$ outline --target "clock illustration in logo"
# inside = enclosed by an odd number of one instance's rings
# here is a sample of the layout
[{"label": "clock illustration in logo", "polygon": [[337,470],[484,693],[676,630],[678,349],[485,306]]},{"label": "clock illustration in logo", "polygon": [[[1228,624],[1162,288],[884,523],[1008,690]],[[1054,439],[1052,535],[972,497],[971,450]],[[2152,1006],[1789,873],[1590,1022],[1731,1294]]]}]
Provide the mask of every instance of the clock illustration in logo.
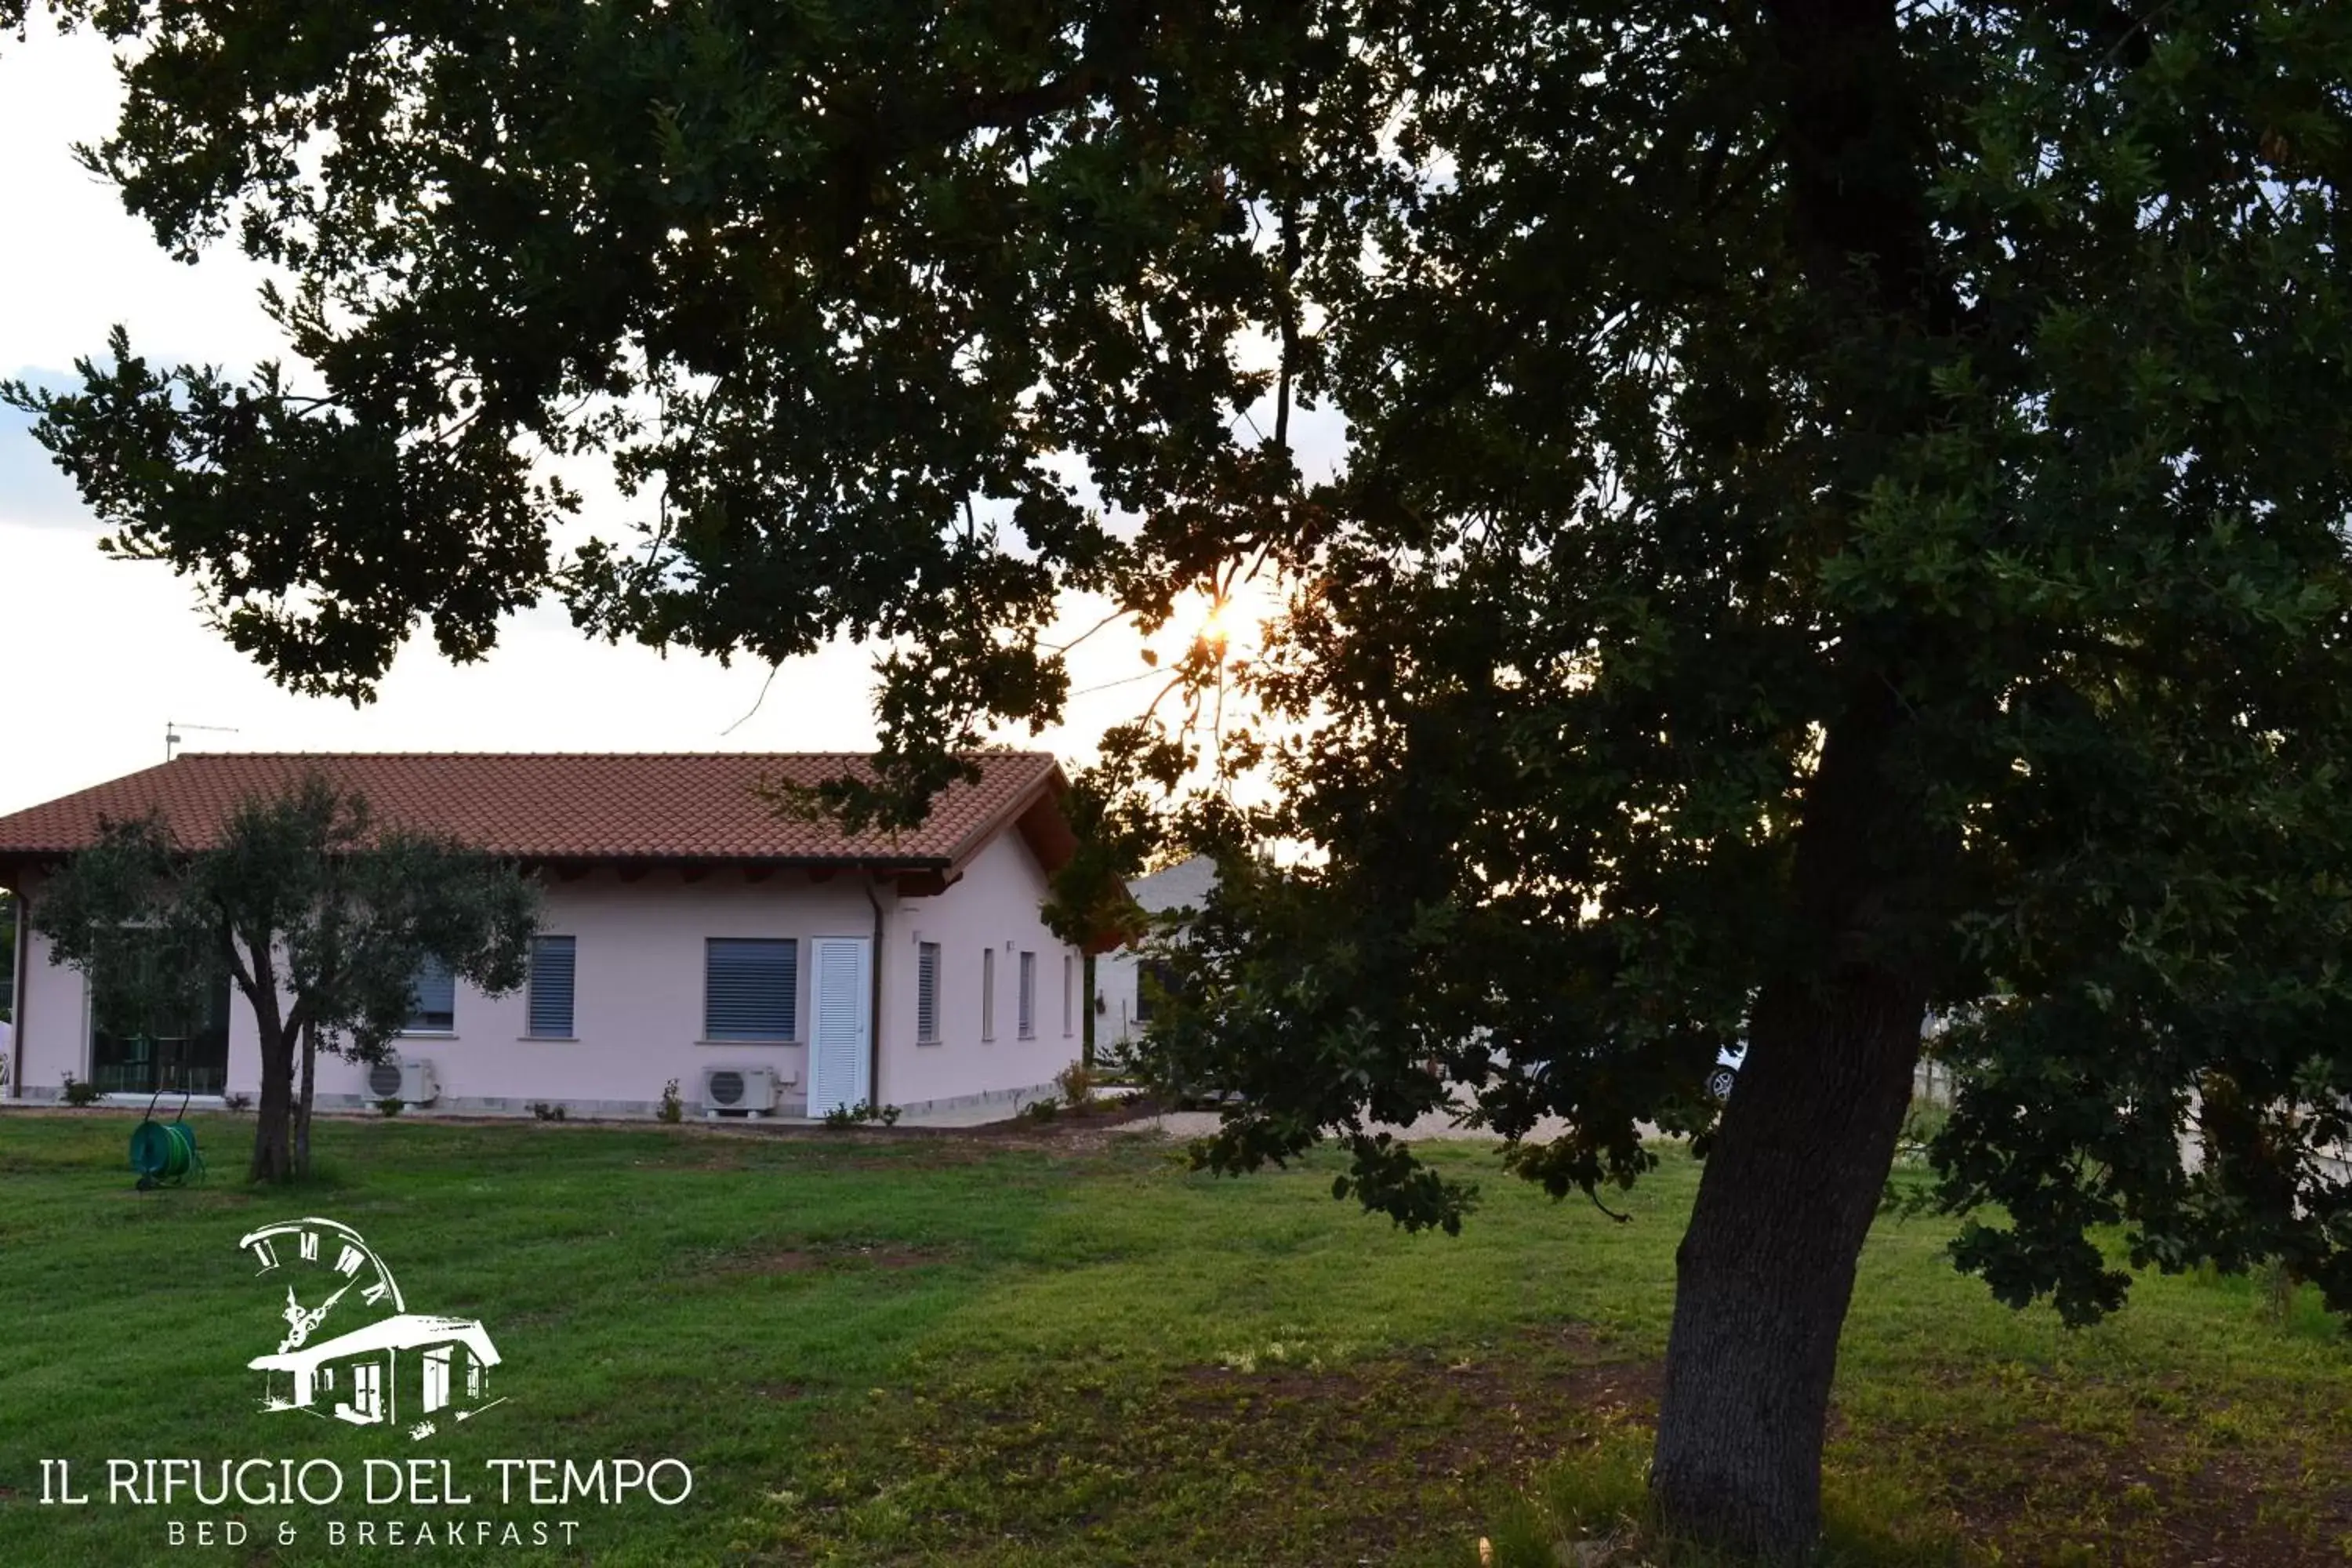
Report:
[{"label": "clock illustration in logo", "polygon": [[300,1350],[332,1312],[350,1301],[334,1326],[347,1330],[366,1318],[397,1314],[404,1310],[404,1301],[391,1270],[356,1231],[331,1220],[307,1218],[267,1226],[245,1236],[238,1244],[255,1256],[262,1274],[285,1283],[285,1304],[280,1315],[287,1331],[277,1349],[278,1355]]},{"label": "clock illustration in logo", "polygon": [[488,1370],[501,1359],[478,1321],[411,1313],[390,1268],[359,1233],[335,1221],[313,1216],[266,1226],[243,1237],[238,1245],[252,1256],[270,1288],[278,1336],[275,1351],[250,1360],[249,1368],[268,1374],[261,1406],[266,1411],[297,1410],[365,1426],[410,1419],[409,1436],[419,1440],[434,1432],[442,1417],[466,1420],[499,1400],[485,1400]]}]

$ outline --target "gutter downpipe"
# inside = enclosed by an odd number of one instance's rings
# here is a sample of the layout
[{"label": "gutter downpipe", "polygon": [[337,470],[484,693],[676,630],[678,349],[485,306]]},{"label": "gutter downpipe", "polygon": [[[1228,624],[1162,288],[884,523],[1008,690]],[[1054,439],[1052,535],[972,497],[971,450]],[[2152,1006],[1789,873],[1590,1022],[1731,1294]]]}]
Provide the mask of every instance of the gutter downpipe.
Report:
[{"label": "gutter downpipe", "polygon": [[30,900],[21,889],[14,892],[16,913],[16,951],[12,973],[11,1009],[11,1058],[6,1098],[23,1100],[22,1063],[26,1040],[24,1016],[26,997],[29,990],[30,931]]},{"label": "gutter downpipe", "polygon": [[869,1106],[877,1110],[885,1103],[880,1091],[880,1029],[883,994],[882,957],[885,942],[885,912],[877,890],[882,874],[869,868],[863,888],[874,910],[869,1006]]}]

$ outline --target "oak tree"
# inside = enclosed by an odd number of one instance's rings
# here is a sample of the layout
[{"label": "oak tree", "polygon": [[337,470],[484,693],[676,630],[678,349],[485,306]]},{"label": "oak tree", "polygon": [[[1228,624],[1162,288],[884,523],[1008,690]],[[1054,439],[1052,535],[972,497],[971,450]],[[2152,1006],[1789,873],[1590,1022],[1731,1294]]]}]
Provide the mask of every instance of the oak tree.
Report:
[{"label": "oak tree", "polygon": [[[1680,1263],[1653,1490],[1675,1525],[1776,1556],[1811,1539],[1834,1346],[1931,1006],[1955,1010],[1968,1089],[1935,1152],[1948,1205],[1973,1215],[1957,1253],[2004,1299],[2095,1317],[2126,1284],[2094,1232],[2120,1223],[2137,1263],[2281,1259],[2352,1308],[2346,1192],[2317,1165],[2352,1081],[2344,983],[2352,405],[2344,185],[2352,152],[2352,8],[2209,0],[1762,0],[1750,4],[983,0],[953,7],[509,1],[344,6],[58,3],[123,46],[127,109],[90,161],[175,254],[229,240],[274,267],[295,367],[155,366],[120,335],[68,394],[10,390],[126,552],[194,574],[230,638],[295,688],[363,696],[420,622],[450,657],[478,656],[508,611],[554,593],[593,633],[779,661],[843,635],[878,642],[887,788],[830,796],[848,815],[908,816],[993,725],[1055,719],[1067,676],[1045,629],[1073,590],[1106,595],[1146,626],[1255,573],[1285,606],[1244,668],[1204,642],[1171,673],[1197,689],[1227,679],[1257,717],[1212,747],[1155,720],[1112,748],[1104,783],[1171,774],[1166,749],[1274,780],[1274,807],[1207,814],[1231,846],[1284,845],[1286,873],[1234,852],[1169,1049],[1245,1091],[1210,1158],[1243,1169],[1339,1130],[1362,1201],[1412,1223],[1456,1224],[1466,1198],[1363,1131],[1464,1091],[1507,1133],[1556,1112],[1570,1130],[1514,1159],[1558,1193],[1637,1177],[1645,1122],[1703,1139],[1708,1163]],[[642,533],[557,557],[564,463],[607,459],[639,507]],[[1717,1045],[1745,1033],[1748,1065],[1720,1112],[1697,1092]],[[1345,450],[1309,466],[1301,442],[1338,422]]]}]

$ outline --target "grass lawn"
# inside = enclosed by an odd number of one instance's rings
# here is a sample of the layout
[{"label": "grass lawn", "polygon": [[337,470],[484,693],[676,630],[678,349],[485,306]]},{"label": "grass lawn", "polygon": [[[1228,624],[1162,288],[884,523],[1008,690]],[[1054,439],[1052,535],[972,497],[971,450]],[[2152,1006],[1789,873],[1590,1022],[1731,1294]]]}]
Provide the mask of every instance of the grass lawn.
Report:
[{"label": "grass lawn", "polygon": [[[249,1191],[239,1180],[249,1121],[197,1121],[219,1174],[203,1188],[137,1194],[122,1162],[131,1116],[94,1112],[0,1115],[0,1565],[297,1563],[1472,1564],[1483,1533],[1506,1565],[1549,1563],[1553,1538],[1634,1494],[1670,1302],[1672,1258],[1697,1170],[1676,1151],[1618,1226],[1584,1205],[1558,1205],[1496,1171],[1493,1150],[1449,1144],[1445,1163],[1481,1175],[1486,1201],[1459,1238],[1407,1237],[1329,1198],[1329,1162],[1234,1183],[1185,1173],[1162,1142],[1078,1125],[1010,1133],[793,1133],[345,1121],[321,1124],[322,1181],[296,1194]],[[1942,1259],[1948,1224],[1885,1221],[1872,1237],[1844,1348],[1828,1466],[1836,1527],[1855,1562],[2303,1564],[2352,1561],[2352,1348],[2305,1293],[2280,1319],[2245,1281],[2145,1279],[2114,1323],[2070,1334],[2047,1312],[2011,1314]],[[505,1358],[492,1378],[506,1402],[426,1442],[257,1406],[250,1357],[275,1349],[284,1300],[235,1244],[247,1228],[312,1213],[357,1227],[394,1268],[412,1310],[481,1318]],[[106,1505],[106,1458],[334,1458],[358,1489],[367,1458],[451,1459],[467,1507]],[[500,1507],[482,1479],[488,1458],[682,1458],[696,1481],[684,1503]],[[329,1523],[447,1521],[578,1521],[572,1546],[328,1549]],[[169,1548],[167,1527],[237,1513],[252,1533],[242,1548]],[[40,1506],[42,1458],[67,1458],[88,1507]]]}]

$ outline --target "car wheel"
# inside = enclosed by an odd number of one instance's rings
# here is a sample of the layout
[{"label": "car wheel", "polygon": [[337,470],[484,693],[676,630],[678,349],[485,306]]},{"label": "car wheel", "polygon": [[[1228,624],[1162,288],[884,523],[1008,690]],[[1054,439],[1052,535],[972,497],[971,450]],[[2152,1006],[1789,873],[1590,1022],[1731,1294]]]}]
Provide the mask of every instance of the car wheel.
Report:
[{"label": "car wheel", "polygon": [[1710,1097],[1719,1101],[1727,1100],[1735,1084],[1736,1075],[1732,1069],[1726,1068],[1717,1068],[1706,1080],[1706,1089]]}]

